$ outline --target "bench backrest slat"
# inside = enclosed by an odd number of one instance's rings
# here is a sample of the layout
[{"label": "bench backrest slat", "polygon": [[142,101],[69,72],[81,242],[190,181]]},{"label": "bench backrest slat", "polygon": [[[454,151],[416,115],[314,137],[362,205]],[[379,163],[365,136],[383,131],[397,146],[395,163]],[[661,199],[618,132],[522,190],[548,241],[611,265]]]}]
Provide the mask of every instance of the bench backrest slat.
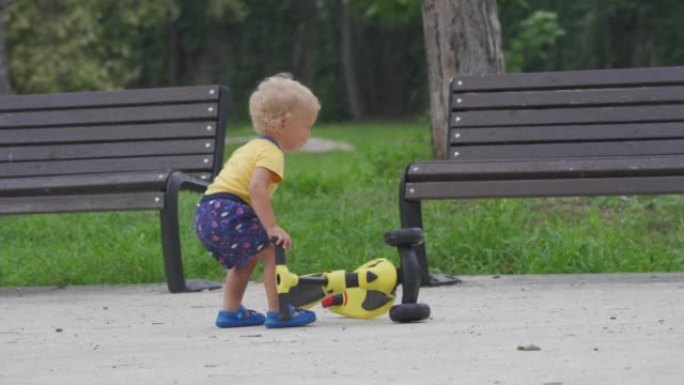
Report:
[{"label": "bench backrest slat", "polygon": [[185,140],[176,140],[139,141],[127,142],[106,142],[82,144],[68,144],[36,146],[20,146],[0,147],[0,159],[11,161],[55,160],[68,159],[84,159],[107,158],[134,157],[165,155],[199,154],[211,156],[214,150],[212,141],[203,139]]},{"label": "bench backrest slat", "polygon": [[458,155],[466,160],[476,158],[480,160],[493,159],[508,159],[565,158],[599,157],[604,156],[642,156],[646,153],[650,155],[675,155],[684,153],[684,139],[676,140],[628,141],[587,142],[580,145],[576,143],[538,143],[534,144],[486,145],[466,146],[457,148],[462,152]]},{"label": "bench backrest slat", "polygon": [[455,92],[478,91],[503,91],[526,90],[563,89],[594,88],[622,88],[652,86],[666,86],[684,83],[684,66],[678,67],[637,68],[629,69],[566,71],[510,74],[462,76],[454,78],[453,88]]},{"label": "bench backrest slat", "polygon": [[559,72],[456,77],[452,80],[447,153],[449,158],[461,160],[588,157],[605,156],[642,156],[672,154],[684,154],[684,67]]},{"label": "bench backrest slat", "polygon": [[66,160],[41,162],[10,162],[0,163],[0,174],[4,177],[39,176],[51,176],[64,174],[68,175],[75,174],[98,173],[161,170],[182,170],[195,173],[205,173],[213,161],[213,157],[202,155],[186,155],[184,156],[147,157],[136,157],[105,159]]},{"label": "bench backrest slat", "polygon": [[450,135],[452,144],[459,144],[516,143],[524,140],[525,143],[544,142],[589,141],[622,140],[653,139],[684,139],[684,122],[676,122],[672,123],[641,123],[619,124],[583,125],[560,125],[522,126],[512,130],[507,127],[485,127],[452,129]]},{"label": "bench backrest slat", "polygon": [[0,196],[21,196],[27,191],[36,196],[36,192],[48,195],[56,191],[99,191],[104,192],[123,191],[152,190],[157,189],[161,190],[169,174],[168,172],[153,172],[118,173],[113,173],[105,175],[75,175],[45,176],[41,178],[28,178],[24,177],[12,178],[0,178]]},{"label": "bench backrest slat", "polygon": [[640,106],[618,107],[576,108],[569,107],[565,108],[543,109],[528,109],[524,110],[516,109],[506,110],[468,111],[454,114],[451,122],[454,127],[505,126],[564,124],[583,124],[647,122],[680,121],[684,120],[684,105],[669,105],[665,106]]},{"label": "bench backrest slat", "polygon": [[0,128],[36,127],[69,126],[87,124],[106,124],[139,123],[186,120],[203,120],[210,121],[216,119],[217,104],[213,103],[193,104],[153,105],[139,107],[119,107],[105,108],[99,107],[88,109],[77,109],[0,113]]},{"label": "bench backrest slat", "polygon": [[684,86],[666,87],[618,88],[604,89],[562,90],[511,92],[496,92],[466,93],[459,97],[452,99],[452,108],[464,111],[478,109],[490,109],[539,108],[564,107],[570,105],[578,107],[623,105],[621,106],[651,104],[684,103]]},{"label": "bench backrest slat", "polygon": [[140,124],[117,125],[115,129],[108,125],[49,128],[19,129],[0,129],[0,145],[44,143],[67,143],[132,140],[190,138],[212,138],[216,136],[215,125],[199,122],[182,122],[180,123]]},{"label": "bench backrest slat", "polygon": [[0,112],[14,111],[47,110],[78,108],[113,107],[121,106],[165,104],[178,103],[195,103],[217,101],[222,87],[216,86],[192,86],[190,87],[158,88],[133,90],[86,92],[37,94],[25,95],[0,96]]},{"label": "bench backrest slat", "polygon": [[177,170],[206,176],[218,173],[222,164],[228,91],[224,86],[199,86],[120,91],[8,96],[0,97],[0,179],[24,176],[52,176],[78,174],[160,170]]},{"label": "bench backrest slat", "polygon": [[25,198],[26,197],[5,198],[0,201],[0,213],[6,214],[39,213],[69,212],[88,211],[129,210],[163,209],[164,205],[164,193],[155,192],[138,192],[134,193],[108,194],[86,195],[69,195]]}]

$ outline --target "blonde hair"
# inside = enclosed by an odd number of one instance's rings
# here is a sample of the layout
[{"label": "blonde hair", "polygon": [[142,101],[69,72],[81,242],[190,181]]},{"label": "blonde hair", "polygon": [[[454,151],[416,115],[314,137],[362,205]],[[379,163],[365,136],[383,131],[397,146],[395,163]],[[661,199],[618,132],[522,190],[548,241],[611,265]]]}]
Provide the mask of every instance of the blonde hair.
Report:
[{"label": "blonde hair", "polygon": [[293,112],[297,108],[301,106],[310,107],[316,114],[320,109],[320,103],[318,99],[308,88],[292,78],[290,74],[286,73],[282,73],[267,78],[262,81],[251,95],[249,101],[249,110],[253,128],[259,133],[267,133],[276,125],[278,120],[283,117],[288,118]]}]

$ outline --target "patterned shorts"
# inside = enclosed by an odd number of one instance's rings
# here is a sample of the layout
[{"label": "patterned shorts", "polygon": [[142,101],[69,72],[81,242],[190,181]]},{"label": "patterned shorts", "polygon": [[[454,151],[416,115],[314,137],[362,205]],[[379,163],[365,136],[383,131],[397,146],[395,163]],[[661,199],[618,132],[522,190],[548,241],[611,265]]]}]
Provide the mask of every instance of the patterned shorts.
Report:
[{"label": "patterned shorts", "polygon": [[203,245],[221,265],[228,269],[235,267],[241,267],[248,263],[251,258],[261,252],[268,244],[268,235],[252,208],[248,205],[233,198],[227,198],[219,196],[205,196],[197,206],[195,217],[195,228],[197,236]]}]

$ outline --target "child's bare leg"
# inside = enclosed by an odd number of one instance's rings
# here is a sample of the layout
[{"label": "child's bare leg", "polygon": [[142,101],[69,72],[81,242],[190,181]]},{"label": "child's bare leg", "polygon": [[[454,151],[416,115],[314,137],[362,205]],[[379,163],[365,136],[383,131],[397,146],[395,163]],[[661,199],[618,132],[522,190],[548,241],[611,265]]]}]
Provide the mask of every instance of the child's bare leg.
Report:
[{"label": "child's bare leg", "polygon": [[236,311],[239,309],[252,273],[259,259],[257,256],[251,258],[247,264],[241,267],[234,267],[227,272],[224,287],[223,306],[223,310],[230,311]]},{"label": "child's bare leg", "polygon": [[263,273],[263,279],[268,305],[269,311],[278,312],[279,310],[279,305],[276,282],[276,268],[275,251],[274,246],[270,246],[269,248],[263,251],[261,255],[264,262]]}]

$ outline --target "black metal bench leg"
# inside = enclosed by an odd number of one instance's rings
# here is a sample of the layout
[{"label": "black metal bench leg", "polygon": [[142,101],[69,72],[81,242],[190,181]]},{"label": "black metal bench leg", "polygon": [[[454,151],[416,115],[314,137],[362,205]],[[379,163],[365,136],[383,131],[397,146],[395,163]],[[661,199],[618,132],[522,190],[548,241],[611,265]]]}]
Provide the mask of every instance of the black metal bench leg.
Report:
[{"label": "black metal bench leg", "polygon": [[216,289],[221,288],[221,284],[213,281],[205,280],[190,280],[186,281],[184,277],[180,238],[179,234],[178,211],[178,203],[179,191],[184,184],[191,183],[189,178],[181,173],[172,173],[167,182],[167,188],[165,196],[164,208],[160,212],[162,245],[166,278],[169,291],[173,293],[198,291]]},{"label": "black metal bench leg", "polygon": [[[429,266],[426,253],[425,242],[413,246],[418,265],[420,266],[420,281],[423,286],[435,286],[455,284],[462,282],[458,277],[452,275],[440,274],[429,275]],[[400,219],[402,228],[413,228],[417,227],[423,229],[422,210],[420,201],[405,200],[405,180],[403,176],[400,185],[399,199]]]}]

